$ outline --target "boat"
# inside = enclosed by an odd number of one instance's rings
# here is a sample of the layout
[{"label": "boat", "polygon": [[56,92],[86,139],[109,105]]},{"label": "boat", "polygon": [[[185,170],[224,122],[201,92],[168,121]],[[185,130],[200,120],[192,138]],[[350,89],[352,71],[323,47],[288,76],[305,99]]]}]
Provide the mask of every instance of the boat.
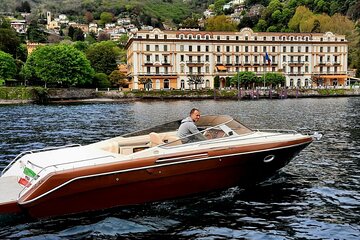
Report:
[{"label": "boat", "polygon": [[[252,130],[230,116],[224,115],[208,115],[202,117],[196,124],[200,132],[180,139],[176,134],[182,120],[171,121],[165,124],[119,136],[87,145],[71,145],[27,151],[19,154],[1,173],[0,182],[0,215],[24,214],[34,218],[40,218],[72,214],[123,206],[135,205],[150,202],[167,200],[236,186],[247,187],[267,179],[272,176],[314,140],[314,135],[302,134],[292,130]],[[200,133],[204,140],[196,139]]]}]

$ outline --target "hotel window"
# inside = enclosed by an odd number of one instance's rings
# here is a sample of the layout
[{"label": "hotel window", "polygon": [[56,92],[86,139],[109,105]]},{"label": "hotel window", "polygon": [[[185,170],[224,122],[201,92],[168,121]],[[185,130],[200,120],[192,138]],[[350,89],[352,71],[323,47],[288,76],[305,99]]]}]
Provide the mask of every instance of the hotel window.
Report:
[{"label": "hotel window", "polygon": [[146,45],[146,51],[150,51],[150,45]]},{"label": "hotel window", "polygon": [[199,35],[197,35],[197,39],[200,40],[201,36]]},{"label": "hotel window", "polygon": [[184,35],[180,35],[180,39],[183,39],[184,37]]},{"label": "hotel window", "polygon": [[180,55],[181,60],[179,61],[183,62],[184,60],[184,55]]},{"label": "hotel window", "polygon": [[150,74],[151,72],[151,67],[147,67],[147,74]]},{"label": "hotel window", "polygon": [[226,40],[230,40],[229,36],[226,36]]},{"label": "hotel window", "polygon": [[200,63],[201,61],[201,56],[197,56],[197,62]]},{"label": "hotel window", "polygon": [[286,62],[286,56],[283,56],[283,62]]},{"label": "hotel window", "polygon": [[245,46],[245,52],[248,52],[248,46]]},{"label": "hotel window", "polygon": [[208,52],[209,52],[209,46],[205,46],[205,51]]},{"label": "hotel window", "polygon": [[188,35],[188,38],[191,40],[192,39],[192,35]]},{"label": "hotel window", "polygon": [[217,56],[217,63],[220,63],[221,61],[221,60],[220,56]]},{"label": "hotel window", "polygon": [[192,52],[192,46],[189,46],[189,52]]},{"label": "hotel window", "polygon": [[248,63],[249,61],[249,57],[247,56],[245,56],[245,63]]},{"label": "hotel window", "polygon": [[155,39],[158,39],[158,35],[155,35]]},{"label": "hotel window", "polygon": [[256,37],[255,35],[254,40],[257,41],[257,36]]},{"label": "hotel window", "polygon": [[290,52],[294,52],[294,47],[292,45],[290,48]]},{"label": "hotel window", "polygon": [[209,66],[206,66],[205,69],[206,73],[209,73]]},{"label": "hotel window", "polygon": [[272,41],[275,41],[275,37],[272,37]]},{"label": "hotel window", "polygon": [[236,46],[236,52],[239,52],[239,46]]},{"label": "hotel window", "polygon": [[149,39],[149,34],[146,34],[146,39]]},{"label": "hotel window", "polygon": [[220,50],[220,46],[217,46],[217,52],[218,52],[222,51]]},{"label": "hotel window", "polygon": [[309,52],[309,47],[305,47],[305,52]]},{"label": "hotel window", "polygon": [[159,51],[159,45],[155,45],[155,51]]},{"label": "hotel window", "polygon": [[220,40],[220,36],[217,36],[217,40]]},{"label": "hotel window", "polygon": [[254,52],[258,52],[258,47],[256,46],[254,46]]},{"label": "hotel window", "polygon": [[207,39],[205,40],[209,40],[209,36],[207,34],[205,38]]},{"label": "hotel window", "polygon": [[305,72],[308,73],[309,71],[309,66],[305,66]]},{"label": "hotel window", "polygon": [[248,40],[248,36],[245,36],[245,40],[247,41]]},{"label": "hotel window", "polygon": [[230,52],[230,46],[226,46],[226,52]]},{"label": "hotel window", "polygon": [[189,67],[189,73],[191,73],[192,75],[193,71],[193,67]]},{"label": "hotel window", "polygon": [[160,72],[159,67],[156,67],[156,74],[159,74]]},{"label": "hotel window", "polygon": [[180,51],[182,51],[183,53],[184,49],[184,45],[180,45]]},{"label": "hotel window", "polygon": [[146,61],[149,62],[151,61],[151,55],[147,55],[146,57]]},{"label": "hotel window", "polygon": [[200,52],[201,50],[201,46],[197,46],[197,51]]},{"label": "hotel window", "polygon": [[167,35],[164,35],[164,39],[167,39]]},{"label": "hotel window", "polygon": [[165,45],[164,46],[164,51],[168,51],[168,48],[167,47],[169,46]]},{"label": "hotel window", "polygon": [[205,58],[206,62],[209,62],[209,55],[205,55]]},{"label": "hotel window", "polygon": [[236,40],[239,40],[239,38],[240,37],[236,36]]},{"label": "hotel window", "polygon": [[272,48],[272,52],[276,52],[276,47],[274,45]]},{"label": "hotel window", "polygon": [[159,55],[155,55],[155,61],[159,61]]},{"label": "hotel window", "polygon": [[182,65],[180,69],[181,73],[184,73],[184,66]]},{"label": "hotel window", "polygon": [[266,41],[266,37],[263,37],[263,40]]},{"label": "hotel window", "polygon": [[267,47],[265,45],[263,48],[263,52],[267,52]]},{"label": "hotel window", "polygon": [[201,67],[198,67],[197,69],[197,73],[199,73],[200,75],[201,71]]},{"label": "hotel window", "polygon": [[286,52],[286,47],[284,45],[283,49],[283,52]]},{"label": "hotel window", "polygon": [[323,52],[323,47],[320,47],[320,52]]}]

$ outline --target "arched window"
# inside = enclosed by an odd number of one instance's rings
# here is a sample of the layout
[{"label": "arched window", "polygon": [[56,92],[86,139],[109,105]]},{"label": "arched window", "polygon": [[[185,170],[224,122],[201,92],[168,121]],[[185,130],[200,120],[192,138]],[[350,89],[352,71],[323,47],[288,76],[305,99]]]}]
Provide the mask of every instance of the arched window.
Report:
[{"label": "arched window", "polygon": [[188,36],[188,39],[192,39],[192,35],[190,33]]},{"label": "arched window", "polygon": [[183,39],[184,37],[184,35],[182,33],[180,36],[180,39]]},{"label": "arched window", "polygon": [[197,35],[197,39],[200,40],[201,38],[201,36],[199,35]]},{"label": "arched window", "polygon": [[300,87],[301,85],[301,79],[298,79],[297,82],[297,87]]},{"label": "arched window", "polygon": [[307,79],[305,79],[305,87],[309,87],[309,80]]},{"label": "arched window", "polygon": [[164,82],[164,89],[169,89],[170,87],[170,80],[169,79],[165,79]]},{"label": "arched window", "polygon": [[294,85],[294,80],[292,79],[290,79],[290,87],[293,87]]},{"label": "arched window", "polygon": [[185,89],[185,81],[183,80],[181,80],[181,84],[180,88],[183,89]]},{"label": "arched window", "polygon": [[160,89],[160,79],[159,81],[157,78],[156,83],[155,89]]}]

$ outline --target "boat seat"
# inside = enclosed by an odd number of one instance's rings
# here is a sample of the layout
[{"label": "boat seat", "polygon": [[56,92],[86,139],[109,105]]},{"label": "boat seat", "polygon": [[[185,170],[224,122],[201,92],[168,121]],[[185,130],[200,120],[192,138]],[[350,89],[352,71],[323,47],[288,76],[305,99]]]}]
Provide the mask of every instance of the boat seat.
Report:
[{"label": "boat seat", "polygon": [[150,147],[153,147],[164,143],[162,138],[158,133],[152,132],[149,134],[150,140]]}]

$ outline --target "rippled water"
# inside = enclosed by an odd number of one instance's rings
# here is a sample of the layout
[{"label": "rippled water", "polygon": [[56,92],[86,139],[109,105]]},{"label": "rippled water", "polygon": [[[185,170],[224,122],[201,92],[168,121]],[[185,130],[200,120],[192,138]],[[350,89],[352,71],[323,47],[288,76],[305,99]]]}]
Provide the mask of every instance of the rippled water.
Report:
[{"label": "rippled water", "polygon": [[152,101],[97,104],[52,105],[48,106],[29,105],[0,106],[0,171],[19,153],[26,150],[75,143],[86,144],[184,117],[192,107],[199,107],[203,114],[228,114],[240,119],[247,125],[253,128],[270,128],[319,131],[325,135],[321,140],[312,144],[270,180],[250,189],[244,190],[236,187],[197,196],[168,201],[82,214],[66,217],[38,220],[32,220],[20,218],[0,222],[0,239],[151,239],[169,238],[176,239],[360,239],[360,98],[328,98],[326,99],[303,99],[240,101]]}]

